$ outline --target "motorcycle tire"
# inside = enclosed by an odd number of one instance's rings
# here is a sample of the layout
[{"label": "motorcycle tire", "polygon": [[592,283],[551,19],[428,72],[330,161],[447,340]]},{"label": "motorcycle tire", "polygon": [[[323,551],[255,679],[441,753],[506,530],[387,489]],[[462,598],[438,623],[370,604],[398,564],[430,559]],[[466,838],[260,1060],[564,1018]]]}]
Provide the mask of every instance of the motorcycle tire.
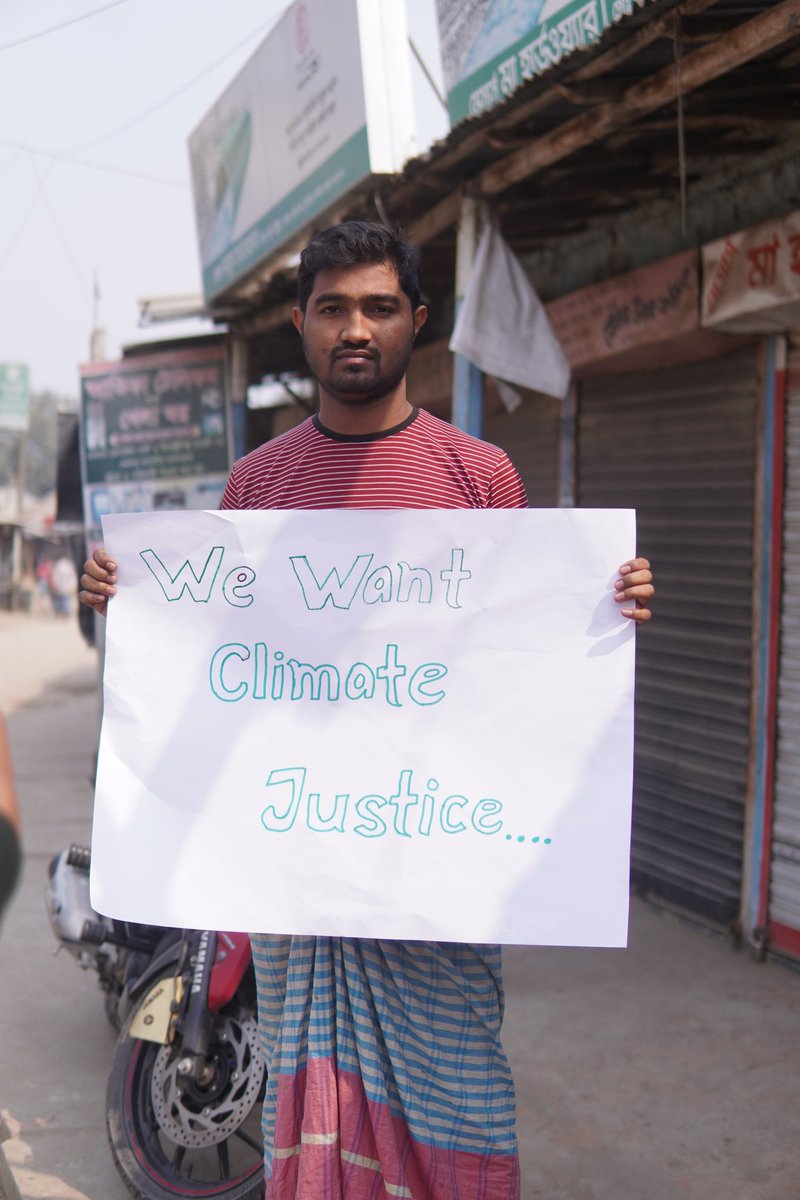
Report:
[{"label": "motorcycle tire", "polygon": [[126,1021],[114,1051],[107,1089],[107,1130],[113,1157],[121,1176],[135,1197],[151,1200],[263,1200],[265,1191],[260,1121],[266,1073],[257,1038],[254,1003],[238,1004],[236,999],[217,1015],[211,1038],[209,1059],[216,1071],[208,1086],[178,1078],[177,1065],[181,1057],[181,1045],[164,1045],[129,1037],[128,1032],[134,1014]]}]

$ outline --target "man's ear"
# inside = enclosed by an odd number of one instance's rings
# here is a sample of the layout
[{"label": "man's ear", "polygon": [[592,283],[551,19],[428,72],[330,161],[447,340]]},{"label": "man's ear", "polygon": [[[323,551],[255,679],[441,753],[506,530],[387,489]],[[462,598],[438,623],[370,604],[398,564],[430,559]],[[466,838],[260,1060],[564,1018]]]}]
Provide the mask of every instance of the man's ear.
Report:
[{"label": "man's ear", "polygon": [[427,320],[428,311],[425,305],[418,306],[413,315],[414,331],[414,336],[415,338]]},{"label": "man's ear", "polygon": [[305,314],[301,308],[297,306],[295,306],[292,311],[292,321],[298,332],[302,335]]}]

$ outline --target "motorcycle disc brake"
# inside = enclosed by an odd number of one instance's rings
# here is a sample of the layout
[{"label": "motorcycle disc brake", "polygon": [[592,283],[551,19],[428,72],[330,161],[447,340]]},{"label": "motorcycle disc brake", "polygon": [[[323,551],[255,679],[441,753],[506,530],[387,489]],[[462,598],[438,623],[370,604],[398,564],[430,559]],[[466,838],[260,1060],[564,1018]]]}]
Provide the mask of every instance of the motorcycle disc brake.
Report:
[{"label": "motorcycle disc brake", "polygon": [[151,1079],[151,1095],[157,1121],[166,1136],[178,1145],[188,1148],[201,1148],[216,1145],[231,1136],[245,1121],[260,1092],[266,1072],[258,1040],[257,1022],[252,1016],[223,1015],[216,1025],[209,1060],[215,1071],[208,1085],[178,1077],[179,1054],[172,1046],[162,1046],[157,1053]]}]

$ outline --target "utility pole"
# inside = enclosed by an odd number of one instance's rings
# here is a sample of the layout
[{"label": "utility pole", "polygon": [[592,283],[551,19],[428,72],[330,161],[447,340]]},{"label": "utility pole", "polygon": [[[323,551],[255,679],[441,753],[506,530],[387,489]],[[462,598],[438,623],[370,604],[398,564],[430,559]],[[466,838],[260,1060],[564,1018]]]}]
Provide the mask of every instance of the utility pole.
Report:
[{"label": "utility pole", "polygon": [[[484,378],[481,370],[458,352],[454,357],[452,407],[452,424],[475,437],[481,438],[483,430]],[[462,199],[456,245],[456,314],[465,294],[486,215],[486,206],[476,198],[466,196]]]},{"label": "utility pole", "polygon": [[100,292],[97,271],[94,271],[93,309],[92,326],[90,337],[90,362],[101,362],[106,361],[106,331],[99,324]]}]

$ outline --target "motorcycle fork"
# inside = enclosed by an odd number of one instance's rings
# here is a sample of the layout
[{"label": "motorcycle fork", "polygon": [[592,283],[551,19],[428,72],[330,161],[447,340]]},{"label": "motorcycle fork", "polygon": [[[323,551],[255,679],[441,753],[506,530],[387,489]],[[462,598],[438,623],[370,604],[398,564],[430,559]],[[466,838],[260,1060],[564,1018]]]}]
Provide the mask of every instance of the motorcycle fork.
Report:
[{"label": "motorcycle fork", "polygon": [[213,1068],[208,1062],[210,1039],[215,1017],[209,1006],[209,990],[217,949],[217,935],[215,931],[204,930],[193,933],[190,951],[190,979],[183,1022],[181,1059],[178,1064],[179,1075],[207,1084],[213,1076]]}]

